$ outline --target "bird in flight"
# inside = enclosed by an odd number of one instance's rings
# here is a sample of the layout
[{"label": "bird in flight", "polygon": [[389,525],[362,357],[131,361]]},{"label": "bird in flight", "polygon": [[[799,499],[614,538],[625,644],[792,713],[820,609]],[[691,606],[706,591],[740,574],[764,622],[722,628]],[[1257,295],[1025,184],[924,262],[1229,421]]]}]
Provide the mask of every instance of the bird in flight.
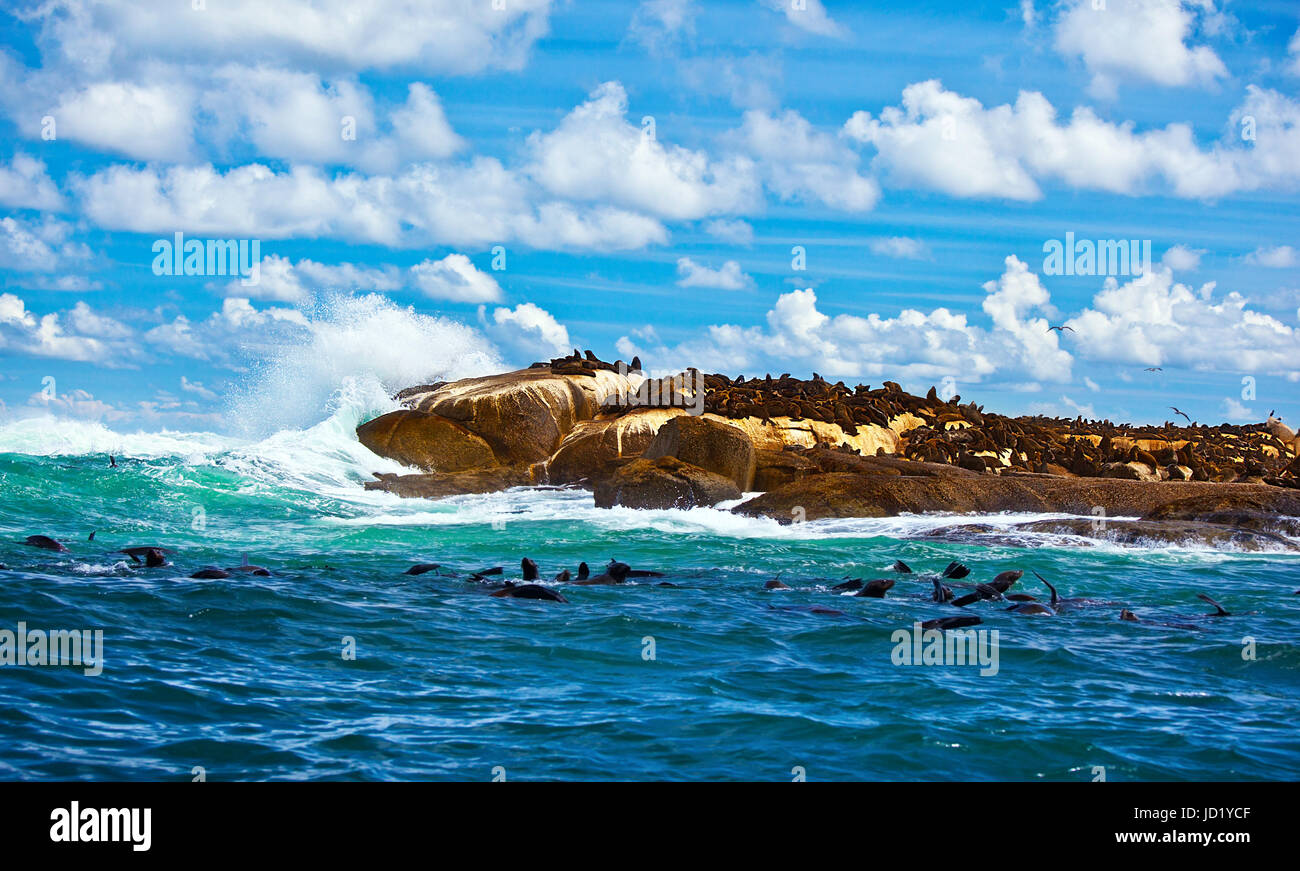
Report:
[{"label": "bird in flight", "polygon": [[1047,332],[1056,331],[1061,332],[1068,329],[1071,333],[1075,332],[1072,328],[1067,325],[1056,326],[1052,326],[1048,325]]},{"label": "bird in flight", "polygon": [[1156,372],[1163,371],[1161,367],[1148,367],[1143,371],[1152,372]]},{"label": "bird in flight", "polygon": [[1192,422],[1190,417],[1185,413],[1175,407],[1171,406],[1170,405],[1170,409],[1174,411],[1175,413],[1184,417],[1190,423]]}]

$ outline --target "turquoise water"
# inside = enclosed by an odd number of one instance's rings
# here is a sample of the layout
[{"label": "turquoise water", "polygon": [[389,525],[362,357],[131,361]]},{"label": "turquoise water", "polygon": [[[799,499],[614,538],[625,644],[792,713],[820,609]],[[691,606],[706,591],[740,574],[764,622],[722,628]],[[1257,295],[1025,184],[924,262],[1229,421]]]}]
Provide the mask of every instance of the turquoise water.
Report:
[{"label": "turquoise water", "polygon": [[[310,428],[249,442],[203,435],[124,436],[93,426],[30,424],[0,432],[0,580],[0,627],[103,629],[105,661],[100,676],[71,667],[0,666],[0,777],[189,780],[200,766],[208,779],[794,779],[1093,779],[1096,765],[1111,779],[1293,779],[1300,775],[1300,595],[1300,560],[1295,555],[1227,553],[1196,549],[1091,547],[1049,536],[1026,538],[1023,547],[962,544],[914,538],[944,521],[932,518],[819,522],[788,528],[711,509],[671,512],[601,511],[583,491],[525,490],[429,503],[362,491],[369,472],[397,470],[356,445],[347,414]],[[998,635],[998,673],[981,676],[978,666],[895,666],[893,631],[952,610],[927,601],[929,581],[902,576],[886,600],[840,597],[825,588],[844,576],[881,577],[898,557],[922,573],[962,559],[980,581],[1008,568],[1037,569],[1068,594],[1120,602],[1147,618],[1179,622],[1208,610],[1193,594],[1207,590],[1237,616],[1176,628],[1120,622],[1118,603],[1040,619],[1010,615],[991,602],[971,606]],[[544,575],[613,557],[667,576],[619,587],[564,587],[569,604],[491,598],[463,579],[466,571],[501,564],[514,576],[521,556],[537,559]],[[114,549],[144,543],[173,548],[174,568],[133,568]],[[207,564],[235,565],[244,553],[274,574],[194,581],[186,575]],[[60,537],[72,552],[56,554],[20,544],[32,532]],[[410,563],[439,562],[458,577],[402,575]],[[105,468],[110,449],[128,457],[117,470]],[[762,589],[778,573],[793,591]],[[1255,638],[1255,659],[1242,659],[1245,637]],[[342,656],[345,635],[355,640],[356,659]],[[1027,571],[1023,592],[1042,592]]]}]

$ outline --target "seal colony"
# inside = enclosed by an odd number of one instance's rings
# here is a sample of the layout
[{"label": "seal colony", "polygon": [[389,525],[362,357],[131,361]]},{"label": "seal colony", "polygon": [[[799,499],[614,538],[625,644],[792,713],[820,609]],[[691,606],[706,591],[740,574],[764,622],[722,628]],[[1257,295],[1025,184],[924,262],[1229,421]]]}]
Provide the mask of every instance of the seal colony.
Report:
[{"label": "seal colony", "polygon": [[1108,523],[1104,534],[1176,541],[1230,537],[1243,547],[1293,549],[1300,532],[1278,519],[1300,516],[1300,439],[1278,418],[1247,426],[1185,422],[1143,426],[1079,418],[1007,417],[960,396],[912,395],[890,380],[877,387],[782,374],[750,378],[701,373],[694,369],[658,378],[646,377],[639,360],[607,362],[577,348],[570,354],[504,374],[410,387],[395,394],[403,408],[358,425],[358,440],[373,452],[423,471],[413,474],[379,474],[364,486],[406,497],[434,498],[528,486],[577,486],[592,490],[598,507],[683,508],[737,501],[733,512],[788,521],[933,512],[979,513],[1014,511],[1081,515],[1081,524],[1060,534],[1098,537],[1087,524],[1088,515],[1140,519]]}]

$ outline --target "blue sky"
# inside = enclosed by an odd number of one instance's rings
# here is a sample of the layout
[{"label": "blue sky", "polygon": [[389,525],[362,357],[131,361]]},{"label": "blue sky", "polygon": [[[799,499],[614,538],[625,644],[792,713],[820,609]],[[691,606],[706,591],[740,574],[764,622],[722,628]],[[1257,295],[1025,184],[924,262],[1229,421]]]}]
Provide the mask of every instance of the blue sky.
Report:
[{"label": "blue sky", "polygon": [[[395,389],[412,379],[463,375],[589,347],[607,359],[638,353],[652,370],[692,365],[733,374],[789,371],[875,384],[891,378],[918,392],[940,384],[999,411],[1161,422],[1174,404],[1202,422],[1300,419],[1300,14],[1293,3],[1177,2],[1173,0],[887,4],[775,0],[608,2],[318,2],[256,2],[114,3],[10,4],[0,26],[0,419],[52,414],[100,421],[115,428],[230,430],[231,399],[288,360],[327,371],[326,386],[356,371]],[[190,239],[256,239],[262,258],[255,286],[224,276],[154,274],[154,243],[180,232]],[[1154,261],[1144,275],[1048,275],[1043,246],[1070,233],[1078,240],[1150,240]]]}]

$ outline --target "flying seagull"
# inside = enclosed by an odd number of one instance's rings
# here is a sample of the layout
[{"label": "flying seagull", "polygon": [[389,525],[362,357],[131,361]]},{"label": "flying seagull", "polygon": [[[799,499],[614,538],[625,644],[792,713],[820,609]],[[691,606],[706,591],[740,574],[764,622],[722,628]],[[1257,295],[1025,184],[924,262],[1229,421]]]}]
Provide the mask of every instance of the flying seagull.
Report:
[{"label": "flying seagull", "polygon": [[1067,325],[1055,326],[1049,326],[1046,331],[1049,332],[1054,331],[1061,332],[1068,329],[1071,332],[1075,332],[1072,328]]},{"label": "flying seagull", "polygon": [[1161,367],[1148,367],[1143,371],[1152,372],[1156,372],[1163,371]]},{"label": "flying seagull", "polygon": [[1190,417],[1185,413],[1175,407],[1171,406],[1169,408],[1177,414],[1182,416],[1187,419],[1190,424],[1192,422]]}]

